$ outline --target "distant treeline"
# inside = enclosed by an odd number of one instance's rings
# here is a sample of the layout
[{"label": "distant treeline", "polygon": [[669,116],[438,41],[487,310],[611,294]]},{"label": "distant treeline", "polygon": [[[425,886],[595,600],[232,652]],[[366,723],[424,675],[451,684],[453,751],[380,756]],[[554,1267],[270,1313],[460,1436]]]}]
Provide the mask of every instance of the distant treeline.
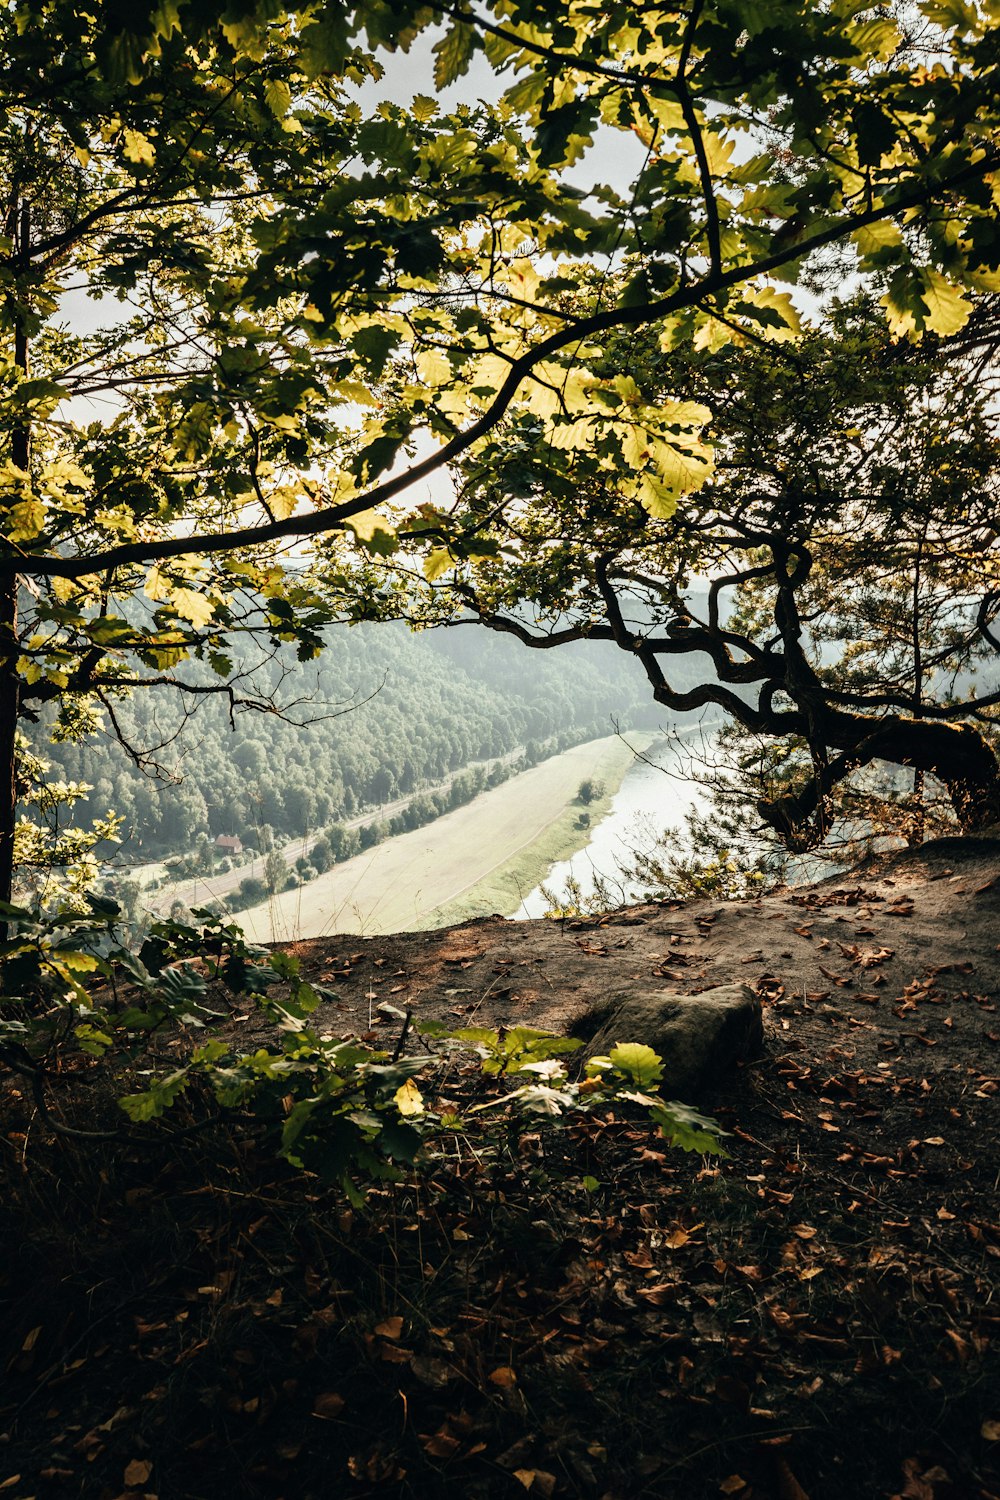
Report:
[{"label": "distant treeline", "polygon": [[[330,644],[318,661],[300,666],[291,655],[257,665],[252,675],[252,690],[280,707],[294,703],[288,714],[240,711],[231,727],[226,697],[191,698],[171,688],[142,690],[115,708],[121,728],[135,748],[150,750],[166,777],[137,768],[110,731],[81,745],[48,744],[41,724],[35,742],[62,778],[89,782],[95,789],[76,814],[81,822],[111,809],[123,815],[122,856],[130,863],[189,853],[220,834],[237,835],[247,847],[264,847],[272,837],[289,838],[330,829],[364,812],[444,781],[473,762],[497,760],[523,746],[528,764],[573,742],[611,732],[613,721],[634,725],[661,723],[642,672],[612,646],[593,642],[542,653],[475,627],[412,633],[402,625],[364,625],[330,632]],[[387,820],[388,831],[438,813],[429,797],[426,806]]]},{"label": "distant treeline", "polygon": [[[455,776],[446,790],[416,795],[397,813],[386,819],[365,823],[357,827],[346,827],[340,823],[333,823],[322,832],[313,846],[290,867],[281,859],[270,856],[265,860],[262,878],[252,874],[242,880],[237,890],[228,895],[224,905],[217,903],[220,910],[238,911],[257,904],[278,891],[294,888],[321,875],[335,865],[350,859],[390,837],[417,829],[472,800],[482,792],[501,784],[529,764],[523,753],[514,762],[498,761],[489,766],[477,765]],[[568,746],[551,741],[541,747],[545,754],[553,754]]]}]

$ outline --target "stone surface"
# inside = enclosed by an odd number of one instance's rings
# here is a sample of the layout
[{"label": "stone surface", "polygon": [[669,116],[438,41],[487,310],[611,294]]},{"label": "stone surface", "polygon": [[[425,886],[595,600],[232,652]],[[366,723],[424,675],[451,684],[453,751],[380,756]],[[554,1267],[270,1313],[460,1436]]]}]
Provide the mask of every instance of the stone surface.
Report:
[{"label": "stone surface", "polygon": [[604,1054],[618,1042],[642,1042],[652,1047],[664,1059],[664,1089],[667,1094],[693,1103],[728,1075],[740,1061],[758,1054],[763,1038],[761,1003],[754,991],[744,984],[726,984],[690,996],[668,991],[634,991],[614,998],[611,1010],[586,1048],[590,1055]]}]

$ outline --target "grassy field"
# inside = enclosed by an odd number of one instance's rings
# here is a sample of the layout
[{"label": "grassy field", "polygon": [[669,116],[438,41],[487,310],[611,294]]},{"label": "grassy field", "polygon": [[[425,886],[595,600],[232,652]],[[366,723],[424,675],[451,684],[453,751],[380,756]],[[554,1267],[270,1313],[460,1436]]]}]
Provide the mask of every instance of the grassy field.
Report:
[{"label": "grassy field", "polygon": [[[544,878],[553,861],[567,856],[587,840],[574,824],[583,807],[573,799],[582,780],[589,778],[606,782],[605,797],[587,809],[597,822],[632,762],[632,751],[615,735],[575,747],[512,779],[425,827],[388,840],[301,887],[239,914],[238,919],[249,937],[260,942],[336,933],[370,934],[426,928],[496,911],[506,914],[516,909],[522,895]],[[639,746],[648,743],[649,735],[632,737]]]},{"label": "grassy field", "polygon": [[588,774],[605,785],[604,795],[593,800],[585,809],[574,799],[564,805],[559,813],[533,840],[454,899],[438,909],[432,919],[420,925],[428,927],[453,924],[470,918],[498,912],[507,916],[517,910],[524,897],[547,877],[552,864],[569,858],[588,842],[589,830],[581,831],[576,825],[580,813],[585,810],[590,814],[590,828],[596,827],[606,815],[625,775],[635,761],[632,750],[645,751],[659,736],[649,731],[631,731],[626,734],[627,744],[616,738],[596,743],[605,747],[604,753]]}]

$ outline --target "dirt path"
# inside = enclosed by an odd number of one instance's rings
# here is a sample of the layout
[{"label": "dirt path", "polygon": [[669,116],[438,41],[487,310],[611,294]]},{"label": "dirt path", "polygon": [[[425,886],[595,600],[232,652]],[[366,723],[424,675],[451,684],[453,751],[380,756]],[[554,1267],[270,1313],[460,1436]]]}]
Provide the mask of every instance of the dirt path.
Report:
[{"label": "dirt path", "polygon": [[[380,998],[391,990],[395,1004],[440,1005],[443,976],[452,1011],[476,1011],[485,1023],[518,1022],[572,1029],[600,997],[639,986],[691,993],[732,981],[754,985],[764,998],[775,1043],[801,1035],[803,1027],[844,1034],[856,1052],[865,1053],[874,1022],[892,1026],[895,1052],[932,1064],[939,1057],[989,1060],[1000,1025],[995,1009],[1000,983],[1000,841],[944,840],[887,861],[886,866],[744,903],[689,902],[640,907],[592,921],[475,921],[437,932],[386,935],[362,940],[349,936],[305,940],[293,945],[311,972],[336,974],[346,1010],[355,984]],[[380,980],[380,968],[394,975],[390,986]]]}]

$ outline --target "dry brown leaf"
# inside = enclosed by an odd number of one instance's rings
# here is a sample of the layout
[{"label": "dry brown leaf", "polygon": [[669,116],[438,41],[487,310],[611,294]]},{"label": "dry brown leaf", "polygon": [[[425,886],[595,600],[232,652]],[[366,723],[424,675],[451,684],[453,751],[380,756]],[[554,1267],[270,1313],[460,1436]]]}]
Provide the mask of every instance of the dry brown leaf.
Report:
[{"label": "dry brown leaf", "polygon": [[319,1395],[314,1402],[312,1414],[317,1417],[328,1419],[336,1417],[344,1409],[345,1401],[337,1392],[327,1392]]},{"label": "dry brown leaf", "polygon": [[501,1388],[512,1388],[516,1383],[517,1378],[514,1371],[510,1366],[497,1368],[489,1374],[488,1378],[491,1383]]},{"label": "dry brown leaf", "polygon": [[379,1323],[374,1330],[377,1335],[388,1339],[397,1340],[402,1336],[403,1320],[402,1316],[392,1316]]},{"label": "dry brown leaf", "polygon": [[528,1492],[548,1498],[554,1493],[556,1482],[555,1476],[545,1471],[521,1468],[514,1471],[514,1475]]},{"label": "dry brown leaf", "polygon": [[152,1472],[152,1463],[145,1460],[134,1459],[124,1468],[123,1481],[128,1488],[146,1484]]},{"label": "dry brown leaf", "polygon": [[445,1459],[452,1457],[457,1452],[461,1445],[460,1440],[454,1437],[447,1429],[446,1424],[436,1433],[431,1436],[421,1436],[420,1441],[426,1453],[433,1457]]}]

